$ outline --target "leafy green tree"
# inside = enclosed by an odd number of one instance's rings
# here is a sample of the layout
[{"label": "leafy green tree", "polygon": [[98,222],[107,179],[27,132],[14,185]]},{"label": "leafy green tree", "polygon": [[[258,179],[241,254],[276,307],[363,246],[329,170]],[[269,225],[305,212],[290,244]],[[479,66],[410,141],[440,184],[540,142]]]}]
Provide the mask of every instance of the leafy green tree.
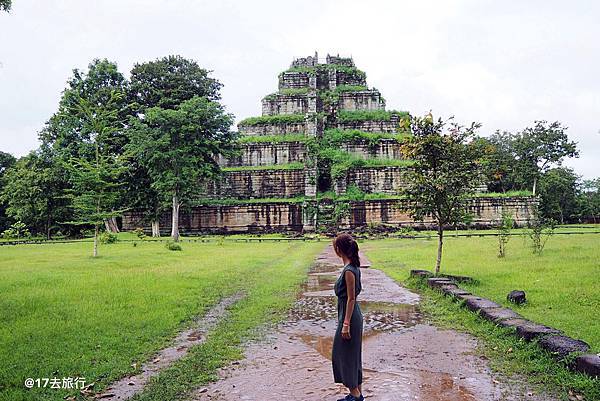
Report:
[{"label": "leafy green tree", "polygon": [[[7,183],[5,183],[4,175],[7,169],[15,164],[16,158],[10,154],[5,152],[0,151],[0,194]],[[0,198],[0,232],[4,231],[10,225],[10,221],[6,213],[6,205]]]},{"label": "leafy green tree", "polygon": [[577,205],[577,214],[579,218],[585,221],[592,221],[595,225],[600,217],[600,177],[592,180],[584,180],[580,187],[580,193],[578,194]]},{"label": "leafy green tree", "polygon": [[210,71],[201,68],[195,61],[186,59],[180,56],[171,55],[154,61],[136,64],[131,71],[130,85],[130,98],[132,102],[136,103],[140,112],[153,107],[159,107],[163,109],[176,109],[181,103],[194,97],[204,97],[210,100],[216,101],[220,99],[220,89],[223,85],[214,78],[209,77]]},{"label": "leafy green tree", "polygon": [[566,132],[567,128],[557,121],[550,123],[541,119],[541,121],[535,121],[533,127],[528,127],[523,130],[514,137],[513,146],[519,174],[526,182],[532,183],[532,189],[534,196],[537,192],[537,183],[541,175],[554,165],[560,166],[565,157],[578,157],[577,142],[570,141]]},{"label": "leafy green tree", "polygon": [[482,161],[483,172],[486,178],[488,190],[492,192],[504,192],[516,189],[520,189],[517,183],[519,181],[516,173],[515,166],[516,162],[513,150],[513,133],[497,131],[489,137],[478,137],[477,141],[482,150],[484,157]]},{"label": "leafy green tree", "polygon": [[422,221],[427,217],[432,217],[437,228],[438,246],[435,273],[439,274],[442,256],[444,230],[447,226],[459,224],[469,220],[468,205],[469,197],[473,195],[480,182],[481,167],[480,162],[481,153],[479,144],[475,140],[475,130],[481,126],[475,123],[466,128],[452,122],[449,126],[440,119],[434,121],[431,114],[424,118],[414,117],[411,122],[412,135],[403,146],[403,153],[409,159],[414,160],[414,165],[406,172],[408,185],[403,191],[407,198],[409,214],[417,221]]},{"label": "leafy green tree", "polygon": [[563,224],[573,219],[577,214],[577,201],[579,189],[579,178],[571,168],[558,167],[546,171],[540,178],[539,184],[540,206],[540,212],[544,218],[553,220]]},{"label": "leafy green tree", "polygon": [[36,233],[43,233],[49,240],[52,235],[52,229],[58,227],[59,223],[70,219],[70,213],[65,200],[62,196],[68,179],[64,170],[55,161],[47,148],[41,148],[18,160],[15,165],[6,171],[5,184],[0,193],[0,198],[7,206],[7,214],[15,220],[22,221]]},{"label": "leafy green tree", "polygon": [[[217,101],[221,98],[219,92],[222,85],[217,80],[209,76],[210,72],[200,67],[195,61],[172,55],[149,62],[136,64],[131,72],[131,82],[129,88],[129,98],[140,118],[148,109],[156,107],[163,109],[176,109],[182,103],[196,97],[205,98],[212,101]],[[153,186],[149,185],[152,181],[145,161],[132,160],[130,164],[127,192],[128,205],[136,210],[144,213],[147,220],[151,221],[153,236],[160,236],[159,219],[163,212],[170,208],[165,203],[164,197]]]},{"label": "leafy green tree", "polygon": [[[63,163],[70,163],[71,158],[84,159],[91,163],[96,159],[96,140],[103,141],[99,145],[106,154],[116,158],[121,156],[127,140],[125,132],[128,120],[133,113],[132,108],[128,101],[128,84],[123,75],[119,72],[116,64],[105,59],[96,59],[89,64],[87,73],[75,69],[72,76],[67,83],[67,88],[63,91],[58,110],[49,120],[40,134],[41,143],[50,148],[56,155],[57,159]],[[110,132],[104,135],[98,136],[93,122],[81,112],[82,101],[91,106],[97,107],[102,106],[105,117],[111,120],[104,123],[111,127]],[[112,231],[118,231],[115,218],[111,217],[104,222],[108,229]],[[122,208],[126,205],[114,205],[118,208]],[[123,199],[123,194],[118,198]]]},{"label": "leafy green tree", "polygon": [[0,0],[0,10],[9,11],[10,11],[12,4],[12,0]]},{"label": "leafy green tree", "polygon": [[93,149],[93,156],[91,160],[86,156],[72,157],[64,164],[70,173],[72,189],[69,193],[77,220],[70,222],[76,225],[92,225],[94,229],[93,257],[97,257],[100,225],[106,220],[121,214],[122,210],[116,210],[121,194],[120,190],[122,185],[120,179],[126,170],[121,157],[113,152],[111,138],[115,138],[114,133],[122,128],[122,123],[119,119],[120,109],[114,104],[120,104],[122,94],[114,91],[105,104],[93,103],[81,96],[78,100],[78,104],[68,113],[86,121],[86,125],[89,129],[89,137],[87,145]]},{"label": "leafy green tree", "polygon": [[230,129],[234,118],[225,112],[223,106],[216,102],[203,97],[195,97],[182,103],[176,109],[163,109],[158,107],[147,109],[142,119],[135,121],[130,133],[130,142],[127,148],[133,158],[147,169],[151,182],[151,187],[159,193],[163,199],[170,199],[172,207],[172,239],[179,242],[179,212],[181,205],[201,190],[202,182],[216,177],[220,170],[214,158],[216,154],[228,155],[235,151],[235,134]]}]

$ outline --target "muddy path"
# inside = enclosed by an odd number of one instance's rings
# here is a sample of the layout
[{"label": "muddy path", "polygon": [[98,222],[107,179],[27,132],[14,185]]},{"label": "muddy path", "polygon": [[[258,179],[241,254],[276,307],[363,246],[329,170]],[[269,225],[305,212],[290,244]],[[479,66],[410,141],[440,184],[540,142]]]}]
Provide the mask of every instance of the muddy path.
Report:
[{"label": "muddy path", "polygon": [[[448,401],[495,400],[552,400],[548,396],[540,397],[492,376],[486,362],[477,353],[475,339],[465,334],[449,330],[441,330],[425,322],[418,308],[419,296],[400,286],[382,272],[373,268],[362,268],[363,291],[358,298],[364,316],[363,359],[364,378],[363,393],[366,399],[376,401],[409,400]],[[345,396],[347,389],[333,383],[330,356],[336,321],[336,299],[333,293],[333,285],[342,267],[329,245],[318,258],[308,275],[308,279],[287,320],[281,324],[262,341],[248,345],[243,361],[231,365],[219,372],[220,380],[196,391],[192,398],[197,401],[270,400],[336,400]]]}]

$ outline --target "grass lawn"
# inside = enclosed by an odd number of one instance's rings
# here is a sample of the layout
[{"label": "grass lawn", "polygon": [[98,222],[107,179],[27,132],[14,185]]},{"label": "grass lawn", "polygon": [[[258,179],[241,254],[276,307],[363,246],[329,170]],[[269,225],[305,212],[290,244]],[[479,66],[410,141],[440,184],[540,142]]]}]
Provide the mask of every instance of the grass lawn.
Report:
[{"label": "grass lawn", "polygon": [[[445,273],[467,275],[479,280],[477,284],[461,285],[475,294],[514,308],[522,315],[532,320],[558,328],[573,337],[582,339],[589,343],[594,351],[600,352],[600,320],[597,315],[600,308],[600,234],[583,234],[574,236],[558,235],[550,238],[541,256],[533,255],[527,241],[522,237],[512,237],[507,246],[507,257],[497,258],[497,237],[449,238],[445,240],[441,271]],[[438,240],[410,239],[390,239],[367,242],[368,254],[375,266],[380,267],[398,279],[404,280],[408,277],[410,269],[434,269]],[[506,295],[513,289],[521,289],[527,293],[528,301],[524,307],[516,307],[506,302]]]},{"label": "grass lawn", "polygon": [[99,259],[90,258],[91,242],[44,245],[21,245],[0,248],[0,400],[56,400],[76,392],[45,388],[26,390],[23,385],[25,378],[84,377],[87,384],[96,381],[95,389],[101,389],[117,378],[135,372],[131,363],[145,361],[157,350],[161,348],[196,316],[201,315],[221,298],[242,290],[247,296],[233,307],[231,314],[218,325],[205,344],[192,349],[189,356],[157,378],[140,399],[175,399],[195,385],[214,377],[216,368],[241,355],[239,346],[244,339],[253,336],[260,325],[277,319],[293,299],[298,284],[304,279],[306,271],[324,244],[311,242],[251,243],[183,243],[183,252],[168,251],[163,243],[139,242],[135,247],[129,242],[101,246]]},{"label": "grass lawn", "polygon": [[[600,235],[596,234],[558,235],[550,238],[541,256],[532,255],[528,242],[522,237],[512,237],[507,248],[507,256],[502,259],[497,257],[497,238],[492,237],[450,238],[445,239],[441,271],[445,273],[468,275],[477,279],[479,283],[461,286],[476,294],[513,308],[519,313],[532,320],[558,328],[570,336],[584,340],[590,344],[593,352],[600,352],[600,321],[597,314],[600,309]],[[433,270],[437,248],[436,238],[430,240],[424,239],[389,239],[364,242],[363,247],[375,268],[380,268],[393,278],[421,291],[426,296],[420,307],[438,324],[471,332],[484,340],[484,352],[498,369],[511,373],[525,374],[537,383],[552,384],[554,389],[568,390],[573,389],[586,395],[586,400],[600,399],[600,390],[597,382],[582,375],[573,373],[555,363],[534,344],[526,343],[519,340],[454,303],[444,296],[418,286],[408,278],[410,269],[424,269]],[[528,301],[525,306],[517,307],[505,301],[507,293],[514,289],[526,290]]]}]

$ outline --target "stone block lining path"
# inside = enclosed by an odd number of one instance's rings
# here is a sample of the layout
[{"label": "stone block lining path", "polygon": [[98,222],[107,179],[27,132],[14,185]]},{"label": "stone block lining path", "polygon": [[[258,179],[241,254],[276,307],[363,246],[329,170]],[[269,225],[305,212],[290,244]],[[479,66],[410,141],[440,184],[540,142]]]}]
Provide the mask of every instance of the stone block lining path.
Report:
[{"label": "stone block lining path", "polygon": [[[419,311],[419,296],[400,286],[381,271],[374,268],[362,268],[363,291],[358,298],[364,316],[363,361],[364,376],[363,393],[369,401],[421,400],[430,401],[512,400],[555,400],[551,396],[534,394],[523,388],[522,380],[510,380],[492,375],[485,359],[478,355],[476,339],[466,334],[437,328],[424,321]],[[286,321],[270,332],[264,340],[248,345],[244,360],[232,364],[220,371],[218,381],[196,391],[191,398],[197,401],[333,400],[344,397],[346,389],[333,383],[330,358],[332,339],[336,323],[336,301],[332,287],[343,266],[329,245],[317,259],[299,296]],[[363,254],[364,265],[370,265]]]}]

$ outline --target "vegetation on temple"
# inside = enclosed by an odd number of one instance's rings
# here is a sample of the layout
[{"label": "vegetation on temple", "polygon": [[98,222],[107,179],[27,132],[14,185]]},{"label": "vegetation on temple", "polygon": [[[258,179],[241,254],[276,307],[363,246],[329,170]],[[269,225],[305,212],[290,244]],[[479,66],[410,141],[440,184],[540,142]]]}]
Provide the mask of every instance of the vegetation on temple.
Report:
[{"label": "vegetation on temple", "polygon": [[411,118],[408,112],[398,111],[374,110],[361,110],[355,111],[339,110],[337,113],[337,120],[342,123],[347,123],[369,121],[390,121],[392,117],[397,116],[399,120]]},{"label": "vegetation on temple", "polygon": [[278,115],[271,115],[251,117],[247,118],[238,123],[242,126],[251,126],[265,124],[284,124],[303,123],[305,120],[305,114],[282,114]]}]

